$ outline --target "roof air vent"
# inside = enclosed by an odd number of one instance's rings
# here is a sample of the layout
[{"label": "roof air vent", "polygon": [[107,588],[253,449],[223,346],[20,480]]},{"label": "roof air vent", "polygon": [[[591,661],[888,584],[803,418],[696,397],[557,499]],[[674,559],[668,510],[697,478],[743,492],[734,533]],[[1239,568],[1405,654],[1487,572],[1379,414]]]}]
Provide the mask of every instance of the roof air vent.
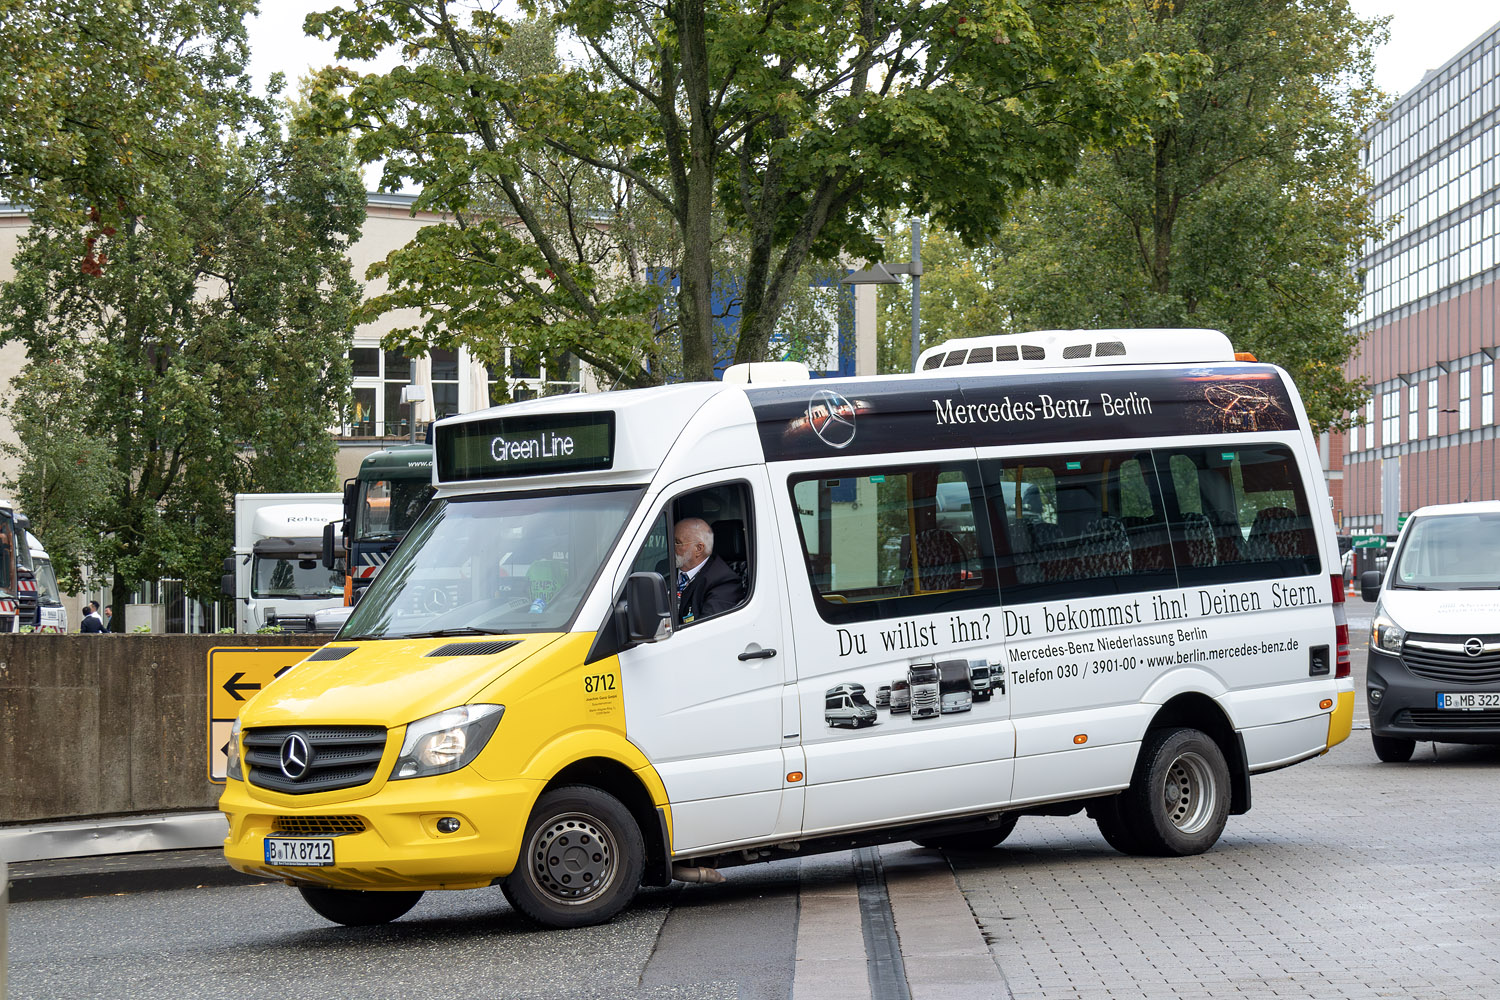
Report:
[{"label": "roof air vent", "polygon": [[935,354],[928,357],[923,364],[923,370],[928,370],[937,368],[942,366],[944,355],[940,354]]},{"label": "roof air vent", "polygon": [[1097,343],[1095,350],[1095,357],[1117,357],[1126,355],[1126,348],[1123,342],[1119,341],[1106,341]]},{"label": "roof air vent", "polygon": [[1019,360],[1019,349],[1014,345],[1001,345],[996,348],[995,361],[1009,361],[1013,362]]},{"label": "roof air vent", "polygon": [[1063,360],[1068,360],[1082,358],[1089,358],[1092,354],[1092,344],[1079,344],[1065,347],[1062,353]]},{"label": "roof air vent", "polygon": [[1046,352],[1043,347],[1028,345],[1021,345],[1022,360],[1045,360],[1046,356]]},{"label": "roof air vent", "polygon": [[972,364],[981,363],[990,363],[993,359],[993,348],[989,347],[983,347],[971,350],[966,363]]},{"label": "roof air vent", "polygon": [[948,353],[943,363],[944,367],[959,365],[964,363],[967,352],[966,350],[962,349]]}]

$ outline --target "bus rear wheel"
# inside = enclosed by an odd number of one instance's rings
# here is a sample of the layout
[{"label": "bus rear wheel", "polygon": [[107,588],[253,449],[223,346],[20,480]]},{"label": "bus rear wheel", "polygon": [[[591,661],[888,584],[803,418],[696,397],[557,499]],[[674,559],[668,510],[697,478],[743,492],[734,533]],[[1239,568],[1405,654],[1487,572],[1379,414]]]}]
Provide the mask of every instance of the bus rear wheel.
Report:
[{"label": "bus rear wheel", "polygon": [[644,841],[631,812],[613,795],[591,786],[573,785],[554,789],[541,795],[528,821],[517,866],[502,884],[502,890],[514,908],[537,923],[558,928],[587,926],[608,921],[632,901],[640,883],[644,864]]},{"label": "bus rear wheel", "polygon": [[977,851],[990,849],[1002,843],[1014,830],[1019,818],[1019,813],[1010,813],[1002,816],[999,822],[983,830],[956,834],[919,838],[914,841],[921,847],[938,850]]},{"label": "bus rear wheel", "polygon": [[[1230,777],[1227,763],[1216,741],[1201,731],[1189,728],[1154,730],[1144,742],[1131,785],[1118,797],[1119,821],[1124,827],[1122,838],[1127,853],[1155,856],[1188,856],[1202,853],[1215,845],[1226,823],[1230,804]],[[1101,822],[1101,830],[1109,840],[1110,833]]]},{"label": "bus rear wheel", "polygon": [[424,894],[421,890],[374,891],[341,889],[316,886],[300,886],[299,891],[306,903],[317,913],[330,921],[348,926],[372,926],[388,923],[402,916],[413,908]]}]

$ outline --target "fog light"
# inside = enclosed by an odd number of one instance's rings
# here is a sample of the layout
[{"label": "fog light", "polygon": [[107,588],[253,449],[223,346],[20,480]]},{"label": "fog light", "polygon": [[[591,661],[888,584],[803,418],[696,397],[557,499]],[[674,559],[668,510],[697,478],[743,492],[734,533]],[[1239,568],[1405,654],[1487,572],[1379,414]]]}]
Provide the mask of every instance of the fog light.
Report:
[{"label": "fog light", "polygon": [[1383,698],[1383,689],[1371,689],[1367,693],[1368,701],[1371,706],[1378,706]]},{"label": "fog light", "polygon": [[436,823],[436,828],[440,833],[449,834],[458,831],[461,825],[460,821],[456,818],[452,817],[442,817]]}]

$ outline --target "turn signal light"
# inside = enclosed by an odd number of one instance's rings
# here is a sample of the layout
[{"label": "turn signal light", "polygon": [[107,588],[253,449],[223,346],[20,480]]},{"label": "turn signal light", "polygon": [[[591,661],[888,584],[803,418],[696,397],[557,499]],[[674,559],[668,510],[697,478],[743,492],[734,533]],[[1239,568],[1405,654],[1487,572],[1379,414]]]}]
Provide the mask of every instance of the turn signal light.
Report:
[{"label": "turn signal light", "polygon": [[1321,710],[1326,710],[1331,709],[1334,703],[1332,699],[1323,699],[1319,706]]},{"label": "turn signal light", "polygon": [[1073,741],[1075,745],[1082,745],[1087,743],[1088,739],[1087,734],[1078,734],[1073,737]]},{"label": "turn signal light", "polygon": [[788,783],[794,783],[802,781],[804,777],[803,772],[797,771],[792,771],[785,776]]},{"label": "turn signal light", "polygon": [[1258,360],[1254,354],[1250,352],[1235,352],[1234,357],[1235,360],[1241,362],[1256,362]]}]

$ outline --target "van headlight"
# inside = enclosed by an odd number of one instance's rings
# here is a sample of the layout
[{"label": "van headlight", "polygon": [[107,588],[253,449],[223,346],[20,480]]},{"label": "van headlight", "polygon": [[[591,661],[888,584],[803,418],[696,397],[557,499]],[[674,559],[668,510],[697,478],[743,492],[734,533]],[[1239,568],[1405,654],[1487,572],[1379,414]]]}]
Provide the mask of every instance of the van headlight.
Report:
[{"label": "van headlight", "polygon": [[402,750],[391,775],[392,780],[436,775],[451,772],[466,766],[478,755],[494,732],[503,714],[504,706],[480,704],[456,707],[416,721],[407,726]]},{"label": "van headlight", "polygon": [[239,750],[241,731],[241,719],[237,716],[232,725],[226,748],[226,778],[232,780],[243,780]]},{"label": "van headlight", "polygon": [[1404,631],[1382,612],[1378,612],[1372,623],[1370,642],[1371,646],[1392,654],[1400,654],[1406,635]]}]

